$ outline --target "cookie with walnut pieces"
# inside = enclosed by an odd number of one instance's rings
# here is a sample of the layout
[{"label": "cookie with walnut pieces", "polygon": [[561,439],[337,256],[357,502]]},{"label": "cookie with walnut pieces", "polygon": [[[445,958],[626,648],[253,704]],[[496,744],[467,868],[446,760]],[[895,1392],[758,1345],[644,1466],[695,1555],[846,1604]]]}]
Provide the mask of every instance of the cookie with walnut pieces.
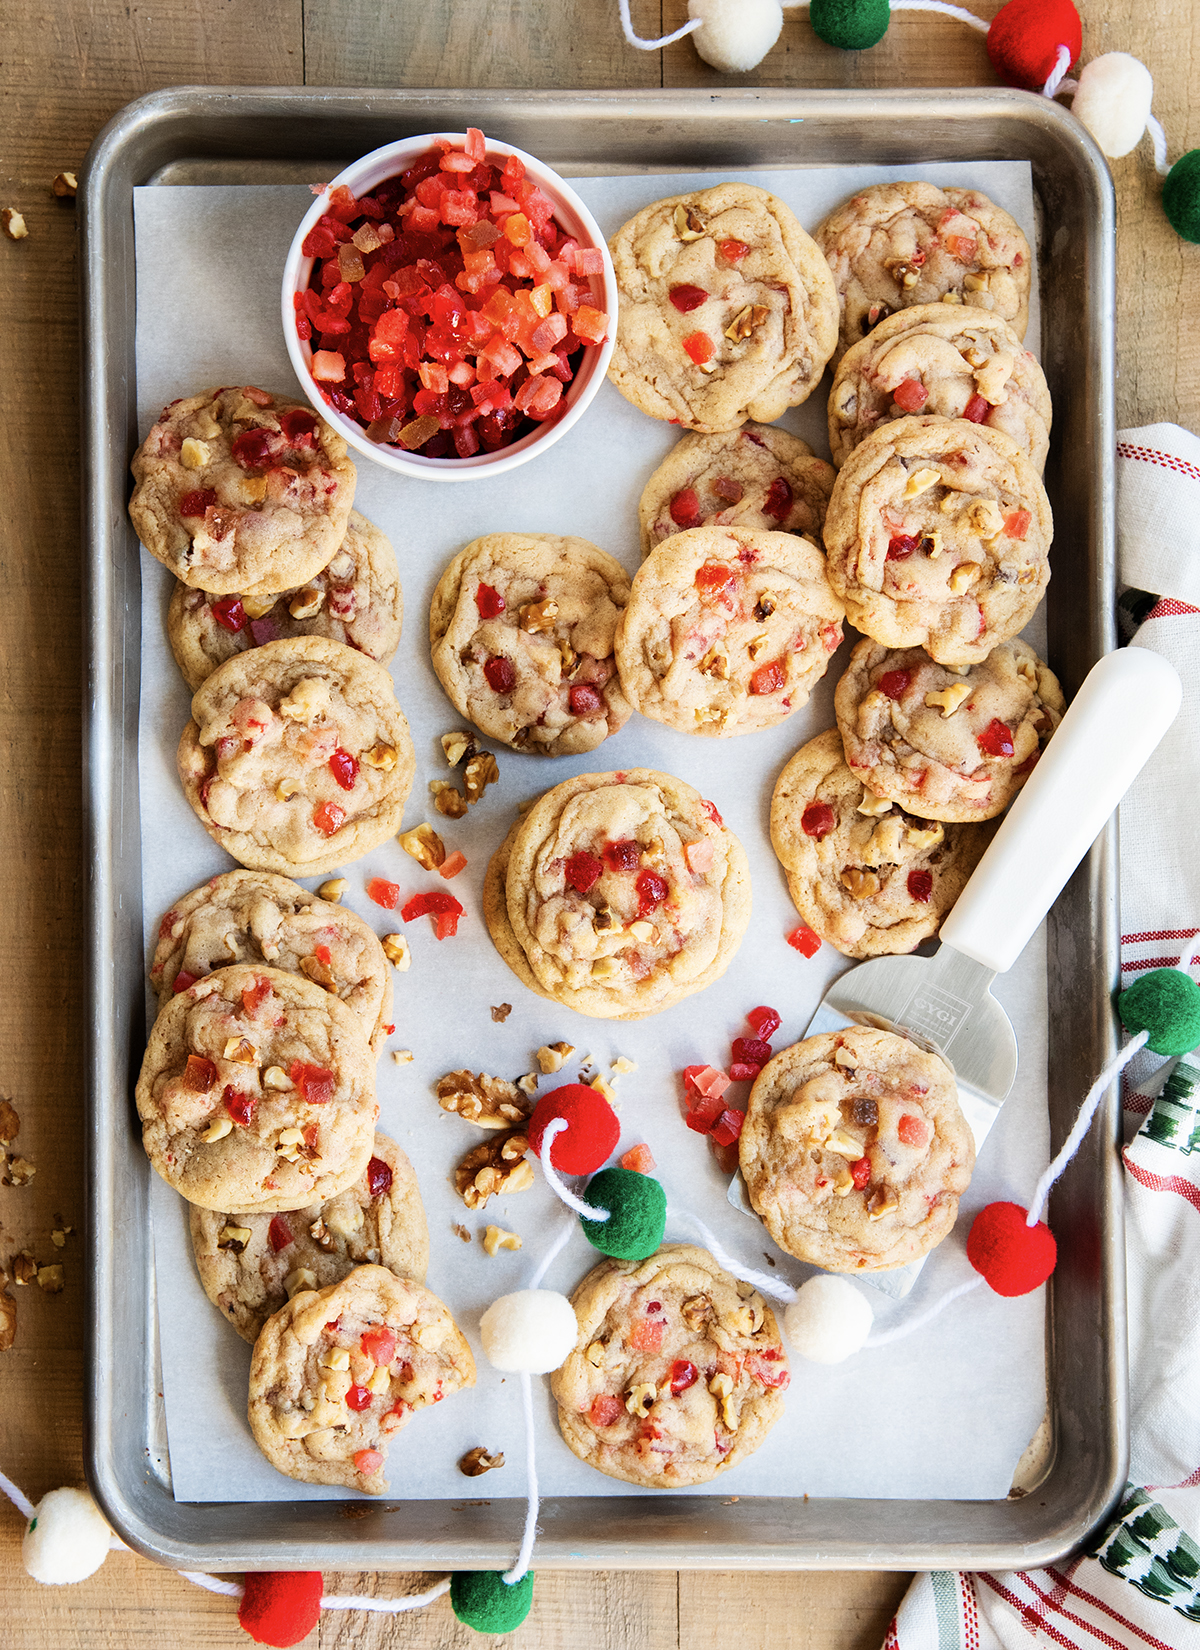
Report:
[{"label": "cookie with walnut pieces", "polygon": [[922,819],[973,821],[990,819],[1001,813],[1028,777],[1066,708],[1059,681],[1028,644],[1016,638],[997,646],[983,661],[957,673],[932,661],[922,648],[888,649],[867,639],[858,643],[835,693],[835,710],[849,768],[875,795],[888,798]]},{"label": "cookie with walnut pieces", "polygon": [[470,1348],[444,1304],[427,1289],[380,1266],[365,1265],[325,1289],[300,1292],[267,1321],[255,1344],[250,1370],[248,1419],[256,1442],[275,1469],[301,1482],[335,1485],[379,1495],[389,1488],[383,1473],[388,1442],[418,1411],[475,1384],[475,1367]]},{"label": "cookie with walnut pieces", "polygon": [[687,783],[654,770],[635,769],[616,773],[584,774],[560,784],[537,800],[496,851],[485,879],[484,916],[496,949],[520,980],[539,994],[592,1017],[629,1020],[657,1013],[721,977],[741,942],[750,916],[749,870],[744,851],[715,808]]},{"label": "cookie with walnut pieces", "polygon": [[300,587],[257,595],[215,596],[177,581],[168,610],[167,629],[172,652],[189,686],[194,692],[213,670],[233,656],[270,641],[299,636],[319,636],[354,647],[370,659],[386,664],[399,644],[402,622],[402,594],[394,550],[385,535],[356,511],[351,511],[344,540],[329,564]]},{"label": "cookie with walnut pieces", "polygon": [[841,312],[838,358],[896,310],[934,303],[986,311],[1009,322],[1023,340],[1028,321],[1032,261],[1028,242],[1014,219],[979,191],[957,187],[942,188],[922,180],[870,185],[837,208],[813,233],[832,270]]},{"label": "cookie with walnut pieces", "polygon": [[359,1019],[335,997],[304,978],[270,968],[234,964],[214,972],[174,997],[158,1016],[150,1036],[135,1092],[145,1148],[154,1170],[189,1202],[220,1211],[288,1211],[335,1197],[360,1178],[370,1159],[377,1113],[374,1060]]},{"label": "cookie with walnut pieces", "polygon": [[954,1225],[960,1198],[969,1183],[975,1160],[973,1136],[959,1105],[953,1073],[943,1059],[888,1031],[850,1025],[846,1030],[807,1038],[772,1057],[754,1083],[739,1143],[740,1163],[750,1200],[776,1243],[789,1254],[830,1271],[855,1272],[896,1268],[920,1258],[941,1242]]},{"label": "cookie with walnut pieces", "polygon": [[770,423],[807,398],[820,379],[837,338],[837,296],[821,251],[783,201],[754,185],[728,181],[713,188],[660,200],[643,209],[619,230],[610,244],[620,295],[617,337],[608,375],[621,393],[644,413],[705,433],[733,430],[748,418]]},{"label": "cookie with walnut pieces", "polygon": [[841,736],[836,727],[808,742],[788,761],[775,785],[770,814],[771,844],[787,875],[788,890],[799,914],[813,931],[844,954],[855,957],[907,953],[938,931],[994,833],[994,826],[925,820],[870,792],[845,761]]},{"label": "cookie with walnut pieces", "polygon": [[302,1289],[320,1289],[339,1281],[358,1265],[377,1264],[422,1284],[428,1262],[428,1230],[416,1177],[408,1158],[393,1141],[376,1131],[369,1163],[357,1182],[333,1198],[290,1212],[231,1214],[190,1206],[190,1230],[199,1276],[207,1296],[243,1339],[255,1342],[266,1320]]},{"label": "cookie with walnut pieces", "polygon": [[815,456],[805,442],[777,427],[748,422],[736,430],[715,435],[685,434],[651,476],[641,496],[639,511],[643,559],[664,539],[683,530],[707,525],[796,533],[819,542],[835,474],[833,467]]},{"label": "cookie with walnut pieces", "polygon": [[520,751],[553,756],[588,752],[624,725],[631,713],[617,675],[613,654],[614,631],[629,596],[629,577],[615,559],[584,538],[545,534],[495,533],[474,540],[449,563],[435,590],[429,615],[433,668],[455,708],[487,736]]},{"label": "cookie with walnut pieces", "polygon": [[996,645],[1016,635],[1035,612],[1050,578],[1049,552],[1054,523],[1046,492],[1032,464],[1009,437],[985,426],[931,416],[905,418],[881,425],[855,448],[838,474],[827,514],[824,535],[829,579],[855,627],[887,647],[923,646],[938,663],[963,666],[983,661]]},{"label": "cookie with walnut pieces", "polygon": [[678,731],[727,738],[773,726],[804,706],[841,642],[844,608],[828,582],[824,555],[812,541],[794,534],[737,527],[704,526],[677,533],[660,543],[636,572],[628,605],[617,626],[615,657],[626,696],[637,711]]},{"label": "cookie with walnut pieces", "polygon": [[177,767],[186,797],[209,835],[246,868],[306,876],[327,872],[358,858],[398,831],[416,765],[408,724],[396,701],[388,670],[349,647],[314,636],[272,642],[231,659],[209,676],[192,698],[192,716],[178,747]]},{"label": "cookie with walnut pieces", "polygon": [[146,549],[184,583],[221,595],[297,589],[329,563],[344,538],[356,484],[356,471],[343,438],[307,406],[252,386],[215,388],[167,405],[132,460],[135,487],[128,506],[132,522]]},{"label": "cookie with walnut pieces", "polygon": [[550,1380],[563,1439],[578,1458],[611,1477],[651,1488],[672,1489],[706,1482],[751,1456],[782,1414],[791,1372],[773,1312],[758,1292],[721,1269],[706,1249],[671,1243],[643,1262],[607,1259],[588,1274],[571,1297],[580,1329],[575,1349]]}]

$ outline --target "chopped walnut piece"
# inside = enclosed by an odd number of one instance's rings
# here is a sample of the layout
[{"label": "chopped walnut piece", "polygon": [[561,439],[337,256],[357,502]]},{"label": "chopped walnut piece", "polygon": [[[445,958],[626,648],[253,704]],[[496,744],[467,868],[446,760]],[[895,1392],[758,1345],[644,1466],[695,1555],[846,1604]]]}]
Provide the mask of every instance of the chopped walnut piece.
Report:
[{"label": "chopped walnut piece", "polygon": [[490,1455],[483,1446],[477,1446],[469,1451],[460,1458],[458,1465],[460,1472],[469,1477],[479,1476],[490,1470],[501,1468],[505,1465],[505,1457],[501,1451]]},{"label": "chopped walnut piece", "polygon": [[191,470],[201,470],[211,462],[211,450],[206,442],[190,437],[183,440],[180,450],[180,461],[184,468]]},{"label": "chopped walnut piece", "polygon": [[436,780],[430,782],[429,789],[433,796],[435,809],[445,817],[460,818],[466,814],[468,807],[468,801],[455,786],[447,781]]},{"label": "chopped walnut piece", "polygon": [[298,793],[300,786],[294,781],[287,778],[281,778],[275,788],[275,795],[277,800],[286,801]]},{"label": "chopped walnut piece", "polygon": [[561,1041],[551,1045],[544,1045],[537,1050],[536,1056],[541,1072],[548,1075],[557,1073],[574,1052],[574,1046]]},{"label": "chopped walnut piece", "polygon": [[21,1187],[27,1185],[34,1177],[37,1171],[34,1165],[23,1157],[15,1157],[9,1160],[6,1171],[2,1180],[3,1184],[15,1187]]},{"label": "chopped walnut piece", "polygon": [[323,1217],[319,1217],[309,1226],[309,1236],[317,1246],[327,1253],[333,1250],[335,1240]]},{"label": "chopped walnut piece", "polygon": [[879,892],[880,884],[878,875],[873,870],[865,870],[859,867],[846,867],[840,874],[840,881],[854,899],[863,899],[872,897]]},{"label": "chopped walnut piece", "polygon": [[308,978],[328,991],[336,993],[338,988],[336,978],[329,966],[323,963],[313,954],[300,959],[300,970]]},{"label": "chopped walnut piece", "polygon": [[646,1418],[657,1397],[657,1389],[655,1384],[647,1382],[633,1385],[630,1389],[625,1401],[626,1411],[640,1418]]},{"label": "chopped walnut piece", "polygon": [[490,1010],[492,1020],[497,1023],[504,1023],[512,1012],[512,1003],[503,1003],[499,1005],[493,1005]]},{"label": "chopped walnut piece", "polygon": [[20,1121],[19,1116],[9,1097],[0,1096],[0,1143],[8,1143],[15,1139],[20,1129]]},{"label": "chopped walnut piece", "polygon": [[235,1254],[240,1254],[252,1238],[252,1229],[242,1227],[227,1223],[222,1229],[218,1238],[218,1249],[227,1250]]},{"label": "chopped walnut piece", "polygon": [[597,1072],[591,1079],[589,1086],[601,1094],[610,1105],[614,1104],[616,1099],[615,1093],[608,1082],[601,1073]]},{"label": "chopped walnut piece", "polygon": [[536,1094],[539,1084],[538,1074],[529,1072],[517,1079],[517,1086],[522,1092],[531,1097]]},{"label": "chopped walnut piece", "polygon": [[317,890],[318,897],[332,903],[338,903],[349,887],[348,879],[344,877],[336,877],[328,880],[320,885]]},{"label": "chopped walnut piece", "polygon": [[746,305],[735,315],[729,325],[725,328],[724,335],[732,341],[737,342],[747,340],[758,327],[765,322],[770,312],[768,306],[754,305]]},{"label": "chopped walnut piece", "polygon": [[17,1323],[16,1302],[5,1287],[0,1292],[0,1351],[9,1350],[14,1343]]},{"label": "chopped walnut piece", "polygon": [[381,743],[363,752],[361,759],[364,765],[378,771],[390,772],[396,767],[397,753],[395,747]]},{"label": "chopped walnut piece", "polygon": [[510,1129],[527,1118],[533,1108],[514,1083],[480,1073],[473,1075],[468,1069],[449,1073],[438,1080],[435,1091],[442,1110],[456,1113],[468,1121],[489,1129]]},{"label": "chopped walnut piece", "polygon": [[398,842],[405,852],[427,870],[434,870],[444,863],[446,856],[445,846],[441,838],[428,823],[424,822],[418,826],[399,835]]},{"label": "chopped walnut piece", "polygon": [[863,798],[856,810],[860,814],[870,817],[875,817],[888,813],[893,805],[890,799],[878,796],[864,788]]},{"label": "chopped walnut piece", "polygon": [[597,1340],[589,1344],[584,1355],[589,1365],[594,1368],[601,1368],[605,1360],[606,1345],[601,1341]]},{"label": "chopped walnut piece", "polygon": [[451,1229],[462,1242],[469,1244],[472,1242],[472,1237],[468,1228],[464,1225],[460,1223],[453,1223]]},{"label": "chopped walnut piece", "polygon": [[681,241],[688,242],[700,239],[705,233],[705,222],[694,209],[680,203],[675,208],[673,221],[676,234]]},{"label": "chopped walnut piece", "polygon": [[324,602],[324,591],[317,585],[311,584],[298,591],[289,604],[289,613],[294,620],[301,621],[315,617]]},{"label": "chopped walnut piece", "polygon": [[293,1299],[296,1294],[303,1290],[315,1289],[317,1280],[315,1272],[308,1268],[299,1268],[291,1273],[285,1278],[284,1285],[289,1301]]},{"label": "chopped walnut piece", "polygon": [[475,755],[477,750],[473,735],[459,730],[442,735],[440,742],[447,761],[450,766],[456,766],[466,757]]},{"label": "chopped walnut piece", "polygon": [[7,237],[13,240],[17,240],[27,237],[28,231],[24,218],[20,211],[11,207],[0,208],[0,228]]},{"label": "chopped walnut piece", "polygon": [[492,1195],[503,1195],[527,1189],[535,1182],[532,1167],[525,1159],[529,1137],[521,1130],[512,1130],[505,1135],[495,1137],[467,1153],[456,1168],[453,1175],[456,1191],[470,1209],[481,1209]]},{"label": "chopped walnut piece", "polygon": [[479,752],[467,761],[464,771],[466,798],[468,805],[481,799],[487,786],[498,781],[499,777],[498,765],[495,756],[490,752]]},{"label": "chopped walnut piece", "polygon": [[681,1315],[686,1326],[695,1333],[713,1316],[713,1309],[710,1297],[701,1294],[685,1299],[681,1307]]},{"label": "chopped walnut piece", "polygon": [[398,933],[384,935],[380,943],[388,960],[399,972],[407,971],[411,965],[411,950],[406,937]]},{"label": "chopped walnut piece", "polygon": [[38,1266],[31,1253],[27,1250],[23,1250],[13,1258],[11,1265],[12,1282],[20,1286],[26,1286],[37,1276]]},{"label": "chopped walnut piece", "polygon": [[614,1078],[632,1073],[638,1069],[637,1063],[624,1056],[619,1056],[612,1062],[610,1076]]},{"label": "chopped walnut piece", "polygon": [[558,603],[552,598],[526,604],[519,609],[519,622],[521,630],[530,634],[538,634],[552,629],[559,613]]},{"label": "chopped walnut piece", "polygon": [[486,1227],[483,1246],[489,1256],[494,1257],[500,1249],[519,1250],[522,1246],[522,1241],[519,1235],[490,1224]]},{"label": "chopped walnut piece", "polygon": [[44,1292],[52,1294],[62,1292],[64,1285],[64,1270],[60,1263],[41,1267],[37,1271],[37,1284]]},{"label": "chopped walnut piece", "polygon": [[286,1092],[291,1090],[294,1085],[288,1073],[278,1066],[270,1066],[263,1072],[262,1082],[263,1088],[278,1092]]},{"label": "chopped walnut piece", "polygon": [[401,1049],[392,1051],[392,1058],[394,1063],[401,1066],[413,1063],[414,1057],[413,1052],[408,1049]]},{"label": "chopped walnut piece", "polygon": [[59,172],[52,181],[51,186],[52,194],[57,198],[75,198],[78,186],[76,172],[63,170]]}]

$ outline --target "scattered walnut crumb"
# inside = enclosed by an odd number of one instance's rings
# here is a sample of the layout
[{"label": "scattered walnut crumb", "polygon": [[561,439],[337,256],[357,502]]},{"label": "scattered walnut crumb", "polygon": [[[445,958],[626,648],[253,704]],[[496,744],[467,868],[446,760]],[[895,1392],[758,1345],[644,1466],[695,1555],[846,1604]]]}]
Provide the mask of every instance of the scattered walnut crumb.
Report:
[{"label": "scattered walnut crumb", "polygon": [[[15,1339],[17,1320],[16,1302],[5,1287],[0,1287],[0,1351],[5,1351],[11,1348]],[[0,1279],[7,1281],[2,1273]]]},{"label": "scattered walnut crumb", "polygon": [[405,852],[427,870],[434,870],[441,866],[447,857],[443,840],[426,821],[414,828],[399,835],[397,840]]},{"label": "scattered walnut crumb", "polygon": [[596,1073],[590,1080],[589,1086],[596,1090],[608,1101],[610,1105],[615,1104],[616,1097],[612,1088],[601,1073]]},{"label": "scattered walnut crumb", "polygon": [[737,1504],[740,1499],[737,1495],[722,1501],[722,1505],[732,1505]]},{"label": "scattered walnut crumb", "polygon": [[447,781],[436,780],[430,782],[429,789],[432,794],[436,810],[445,817],[460,818],[466,814],[468,807],[468,801],[455,786]]},{"label": "scattered walnut crumb", "polygon": [[74,198],[77,193],[77,178],[75,173],[71,171],[61,171],[52,180],[51,189],[54,196],[58,198]]},{"label": "scattered walnut crumb", "polygon": [[561,1041],[551,1045],[544,1045],[537,1050],[536,1057],[542,1074],[555,1074],[561,1070],[566,1061],[574,1052],[574,1046]]},{"label": "scattered walnut crumb", "polygon": [[539,1080],[537,1073],[529,1072],[517,1079],[517,1087],[531,1097],[537,1093]]},{"label": "scattered walnut crumb", "polygon": [[20,1127],[20,1121],[19,1116],[9,1097],[0,1096],[0,1143],[8,1143],[15,1139]]},{"label": "scattered walnut crumb", "polygon": [[619,1056],[611,1063],[610,1077],[615,1079],[620,1076],[630,1074],[638,1069],[637,1063],[624,1056]]},{"label": "scattered walnut crumb", "polygon": [[519,1235],[489,1223],[486,1229],[482,1245],[489,1256],[494,1257],[500,1249],[519,1250],[522,1246],[522,1240]]},{"label": "scattered walnut crumb", "polygon": [[9,1160],[4,1174],[0,1183],[15,1187],[25,1186],[33,1179],[37,1171],[34,1165],[22,1157],[14,1157]]},{"label": "scattered walnut crumb", "polygon": [[385,955],[390,963],[400,972],[408,971],[411,965],[411,950],[407,938],[399,933],[384,935],[381,942]]},{"label": "scattered walnut crumb", "polygon": [[471,1477],[479,1476],[490,1470],[503,1467],[506,1459],[501,1451],[490,1455],[483,1446],[477,1446],[466,1453],[458,1462],[459,1470],[465,1475]]},{"label": "scattered walnut crumb", "polygon": [[27,237],[28,231],[24,218],[20,211],[11,207],[0,208],[0,228],[7,237],[15,241]]},{"label": "scattered walnut crumb", "polygon": [[408,1049],[392,1050],[392,1061],[398,1065],[406,1065],[412,1063],[414,1058],[412,1051]]},{"label": "scattered walnut crumb", "polygon": [[349,885],[347,877],[336,877],[330,879],[318,886],[317,893],[320,898],[331,903],[338,903],[347,891]]},{"label": "scattered walnut crumb", "polygon": [[514,1083],[482,1073],[474,1074],[465,1069],[447,1074],[438,1080],[435,1090],[439,1105],[447,1112],[456,1113],[468,1121],[488,1129],[509,1129],[527,1119],[532,1108]]},{"label": "scattered walnut crumb", "polygon": [[460,1223],[453,1223],[451,1229],[462,1242],[469,1244],[472,1242],[472,1236],[468,1228],[464,1225]]},{"label": "scattered walnut crumb", "polygon": [[12,1283],[22,1286],[26,1286],[35,1279],[38,1269],[36,1261],[30,1251],[24,1250],[12,1258],[11,1267]]},{"label": "scattered walnut crumb", "polygon": [[466,1154],[454,1171],[455,1188],[469,1209],[483,1208],[492,1195],[505,1195],[527,1189],[534,1184],[533,1169],[525,1159],[529,1137],[521,1130],[513,1130],[487,1141]]},{"label": "scattered walnut crumb", "polygon": [[51,1294],[61,1292],[64,1286],[64,1273],[63,1268],[59,1263],[41,1267],[37,1271],[37,1283],[44,1292]]},{"label": "scattered walnut crumb", "polygon": [[446,760],[451,767],[457,766],[463,759],[473,757],[478,751],[472,734],[459,730],[442,735],[440,741]]},{"label": "scattered walnut crumb", "polygon": [[479,752],[467,761],[464,771],[464,782],[467,803],[472,803],[481,799],[488,785],[497,782],[499,778],[498,764],[494,755],[490,752]]},{"label": "scattered walnut crumb", "polygon": [[497,1023],[504,1023],[512,1012],[512,1004],[507,1002],[499,1005],[495,1005],[490,1008],[492,1020]]},{"label": "scattered walnut crumb", "polygon": [[51,1233],[52,1242],[56,1247],[61,1248],[65,1246],[66,1237],[74,1230],[69,1226],[59,1228],[53,1229]]}]

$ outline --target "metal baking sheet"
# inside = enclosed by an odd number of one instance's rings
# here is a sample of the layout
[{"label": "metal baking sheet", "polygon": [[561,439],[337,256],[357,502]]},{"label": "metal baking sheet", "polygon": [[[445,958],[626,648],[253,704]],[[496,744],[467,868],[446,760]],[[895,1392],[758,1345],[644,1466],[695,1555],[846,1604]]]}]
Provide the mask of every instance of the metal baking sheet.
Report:
[{"label": "metal baking sheet", "polygon": [[[1106,167],[1075,121],[1049,103],[1017,93],[757,93],[549,96],[468,92],[395,93],[176,89],[129,105],[96,141],[84,180],[85,494],[90,661],[86,755],[91,809],[91,1228],[94,1262],[90,1403],[92,1483],[118,1529],[138,1549],[180,1567],[492,1567],[510,1561],[511,1503],[406,1502],[359,1505],[350,1524],[325,1503],[186,1506],[173,1501],[163,1464],[147,1184],[129,1099],[144,1039],[136,741],[140,639],[140,554],[124,513],[128,455],[137,439],[134,388],[132,187],[145,182],[274,182],[309,176],[399,135],[478,124],[570,173],[1009,158],[1030,160],[1046,227],[1041,248],[1046,366],[1058,418],[1047,478],[1058,525],[1048,618],[1050,652],[1069,694],[1111,640],[1108,594],[1112,586],[1112,198]],[[1124,1476],[1124,1336],[1118,1168],[1112,1114],[1057,1191],[1052,1213],[1062,1255],[1047,1314],[1052,1450],[1049,1472],[1031,1493],[999,1503],[742,1498],[736,1510],[686,1497],[569,1499],[544,1502],[538,1564],[589,1567],[991,1567],[1044,1561],[1074,1544],[1115,1498]],[[1108,993],[1116,974],[1115,857],[1106,836],[1060,900],[1051,922],[1051,1123],[1057,1134],[1077,1103],[1078,1074],[1104,1062],[1115,1041]]]}]

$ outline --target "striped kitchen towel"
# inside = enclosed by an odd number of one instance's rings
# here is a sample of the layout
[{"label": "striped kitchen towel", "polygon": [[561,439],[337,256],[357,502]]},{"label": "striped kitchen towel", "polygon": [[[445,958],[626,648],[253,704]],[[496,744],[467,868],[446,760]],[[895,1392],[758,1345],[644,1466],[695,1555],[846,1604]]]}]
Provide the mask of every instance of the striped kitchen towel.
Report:
[{"label": "striped kitchen towel", "polygon": [[[1131,1413],[1131,1483],[1109,1523],[1080,1551],[1047,1568],[999,1573],[936,1572],[916,1577],[888,1631],[884,1650],[1025,1650],[1032,1645],[1080,1650],[1200,1650],[1200,1058],[1167,1062],[1145,1050],[1126,1070],[1126,1219]],[[1122,980],[1128,985],[1145,969],[1172,965],[1200,930],[1200,441],[1173,424],[1119,431],[1116,463],[1119,578],[1146,598],[1126,605],[1141,620],[1129,645],[1149,647],[1169,659],[1184,685],[1181,713],[1120,806]]]}]

